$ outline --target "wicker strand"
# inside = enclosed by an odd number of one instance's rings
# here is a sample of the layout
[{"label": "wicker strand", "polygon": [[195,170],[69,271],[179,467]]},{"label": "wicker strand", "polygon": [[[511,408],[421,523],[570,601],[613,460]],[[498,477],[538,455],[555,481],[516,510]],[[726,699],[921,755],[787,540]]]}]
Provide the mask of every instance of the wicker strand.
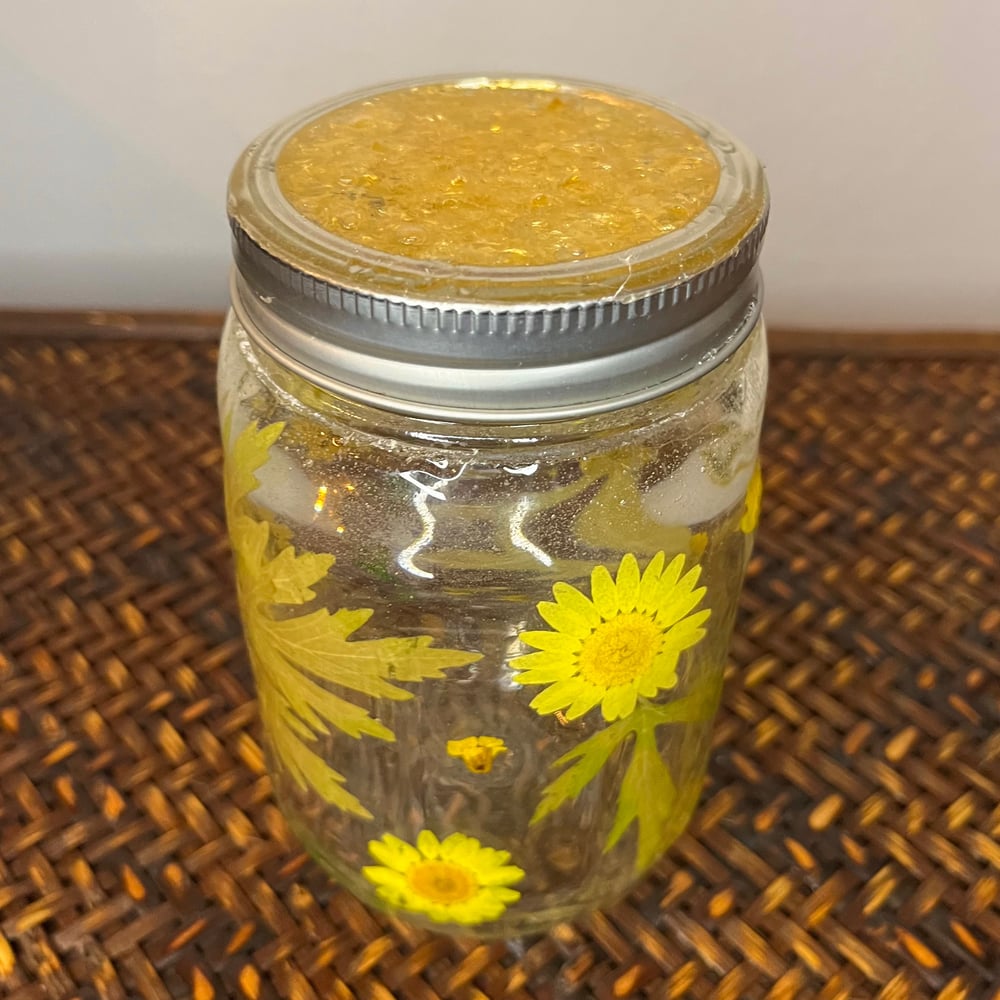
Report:
[{"label": "wicker strand", "polygon": [[689,832],[626,901],[541,939],[494,944],[439,938],[370,912],[323,876],[294,843],[270,797],[223,534],[212,346],[206,343],[25,340],[0,341],[0,994],[15,1000],[234,998],[249,1000],[650,998],[965,998],[1000,996],[1000,360],[784,358],[776,361],[763,450],[767,491],[705,794]]}]

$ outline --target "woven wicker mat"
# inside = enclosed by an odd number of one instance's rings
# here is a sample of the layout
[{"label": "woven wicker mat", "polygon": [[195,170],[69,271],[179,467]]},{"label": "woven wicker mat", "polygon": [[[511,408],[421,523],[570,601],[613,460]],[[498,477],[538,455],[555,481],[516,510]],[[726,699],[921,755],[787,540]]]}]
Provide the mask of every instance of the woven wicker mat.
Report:
[{"label": "woven wicker mat", "polygon": [[777,360],[765,440],[766,501],[716,737],[711,776],[695,821],[665,862],[622,904],[540,939],[485,945],[437,938],[371,913],[325,878],[292,841],[270,798],[223,535],[211,345],[129,341],[64,343],[24,339],[0,344],[0,991],[17,1000],[84,998],[529,998],[1000,997],[1000,679],[1000,361]]}]

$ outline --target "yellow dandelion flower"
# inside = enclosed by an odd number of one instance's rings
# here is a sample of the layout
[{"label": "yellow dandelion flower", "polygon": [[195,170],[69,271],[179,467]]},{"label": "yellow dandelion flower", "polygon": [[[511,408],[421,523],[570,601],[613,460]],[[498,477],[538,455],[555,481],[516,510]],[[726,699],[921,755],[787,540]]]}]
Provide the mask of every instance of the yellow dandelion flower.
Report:
[{"label": "yellow dandelion flower", "polygon": [[518,684],[547,686],[530,704],[541,715],[563,712],[568,721],[578,718],[600,704],[604,719],[609,722],[631,715],[639,697],[651,697],[676,685],[679,655],[704,637],[703,625],[712,613],[707,609],[692,614],[707,590],[696,586],[702,568],[696,565],[685,573],[686,556],[679,554],[666,566],[663,551],[656,554],[641,574],[635,556],[629,552],[621,561],[615,579],[604,565],[596,567],[591,574],[591,597],[562,581],[553,585],[554,602],[540,602],[536,609],[553,631],[528,631],[520,634],[521,641],[539,651],[512,660]]},{"label": "yellow dandelion flower", "polygon": [[494,920],[521,897],[511,886],[523,880],[524,869],[508,864],[511,856],[508,852],[485,847],[475,838],[456,832],[440,841],[431,831],[423,830],[419,834],[414,846],[390,834],[369,842],[368,851],[380,865],[362,867],[362,875],[375,885],[377,896],[390,906],[425,915],[435,922],[472,925]]},{"label": "yellow dandelion flower", "polygon": [[477,736],[447,741],[447,752],[449,756],[463,760],[469,771],[481,774],[488,773],[492,770],[494,759],[500,754],[508,751],[503,739],[490,736]]},{"label": "yellow dandelion flower", "polygon": [[755,466],[748,487],[745,502],[745,507],[740,523],[740,529],[747,534],[753,533],[756,529],[759,522],[763,489],[762,470],[759,460]]}]

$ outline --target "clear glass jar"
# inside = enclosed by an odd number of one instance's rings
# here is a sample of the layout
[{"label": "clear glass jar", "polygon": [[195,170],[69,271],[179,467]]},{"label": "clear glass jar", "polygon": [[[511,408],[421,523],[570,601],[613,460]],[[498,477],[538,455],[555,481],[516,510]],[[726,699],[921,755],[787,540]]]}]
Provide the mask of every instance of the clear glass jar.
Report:
[{"label": "clear glass jar", "polygon": [[[307,849],[360,898],[413,921],[456,932],[509,936],[537,930],[620,897],[684,829],[699,796],[731,629],[761,500],[757,448],[767,376],[757,260],[768,204],[760,167],[745,149],[711,125],[630,95],[568,82],[467,80],[405,85],[343,99],[283,123],[249,148],[233,174],[230,203],[237,264],[219,371],[227,508],[241,605],[277,800]],[[470,204],[445,205],[441,185],[467,187],[495,135],[507,135],[505,174],[523,171],[545,225],[525,227],[522,195],[479,190]],[[639,212],[627,226],[629,164],[642,166],[664,190],[637,183],[636,205],[675,193],[673,214]],[[422,125],[434,121],[458,153],[433,168],[412,164]],[[560,205],[567,178],[560,157],[574,149],[570,180],[587,191]],[[605,186],[611,173],[618,217],[608,220]],[[611,121],[605,142],[589,145],[595,121]]]}]

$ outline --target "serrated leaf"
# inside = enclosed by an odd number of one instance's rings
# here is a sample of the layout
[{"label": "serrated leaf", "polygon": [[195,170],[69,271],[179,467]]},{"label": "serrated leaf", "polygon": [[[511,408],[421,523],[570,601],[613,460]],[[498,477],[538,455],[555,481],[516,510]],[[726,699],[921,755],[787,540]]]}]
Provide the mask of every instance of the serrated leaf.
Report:
[{"label": "serrated leaf", "polygon": [[270,537],[269,527],[267,523],[239,513],[233,513],[229,518],[229,529],[230,539],[234,554],[246,569],[252,571],[264,563],[266,551]]},{"label": "serrated leaf", "polygon": [[373,613],[372,609],[339,609],[331,615],[333,619],[329,627],[331,631],[336,631],[344,640],[360,628],[372,617]]},{"label": "serrated leaf", "polygon": [[669,723],[694,723],[711,721],[715,716],[722,687],[722,674],[706,677],[685,696],[662,704],[644,706],[644,710],[649,719],[657,726]]},{"label": "serrated leaf", "polygon": [[296,605],[306,603],[316,596],[312,586],[324,578],[335,561],[334,555],[308,552],[297,554],[292,546],[287,546],[279,551],[277,555],[266,567],[264,571],[271,586],[271,593],[267,596],[271,603]]},{"label": "serrated leaf", "polygon": [[[392,685],[391,680],[410,682],[443,677],[446,669],[469,664],[480,659],[480,655],[462,651],[433,648],[430,636],[408,638],[392,637],[370,640],[349,640],[350,633],[371,615],[366,608],[359,612],[338,612],[335,616],[321,608],[310,614],[267,623],[268,642],[276,652],[298,668],[329,682],[341,685],[371,696],[402,700],[412,697],[412,693]],[[353,626],[344,632],[345,623]],[[348,615],[357,616],[352,622]]]},{"label": "serrated leaf", "polygon": [[630,763],[620,786],[615,820],[604,849],[610,851],[634,821],[638,823],[636,865],[637,872],[643,870],[653,863],[664,848],[664,834],[676,805],[677,793],[672,777],[660,754],[655,734],[656,724],[643,713],[638,712],[635,728],[635,738]]},{"label": "serrated leaf", "polygon": [[285,425],[275,424],[265,427],[248,426],[234,442],[227,460],[226,483],[227,514],[234,553],[240,566],[242,618],[258,681],[262,710],[275,754],[300,785],[311,787],[327,801],[355,815],[370,818],[370,813],[345,787],[345,779],[308,745],[336,730],[356,739],[363,736],[393,742],[394,733],[364,708],[325,685],[335,685],[346,693],[396,700],[413,698],[413,692],[393,684],[443,677],[446,669],[475,662],[481,654],[434,648],[430,636],[351,639],[373,614],[372,609],[341,609],[332,613],[323,607],[297,615],[288,615],[291,608],[309,603],[335,560],[330,553],[297,552],[276,527],[247,513],[247,498],[259,484],[256,474]]},{"label": "serrated leaf", "polygon": [[575,761],[571,766],[545,788],[542,799],[530,821],[533,825],[567,802],[574,801],[603,768],[612,754],[631,734],[632,728],[628,719],[624,719],[595,734],[582,742],[554,762],[553,767],[563,766]]},{"label": "serrated leaf", "polygon": [[461,650],[441,649],[432,647],[433,638],[429,636],[395,637],[377,640],[384,645],[379,655],[388,664],[389,676],[404,682],[411,682],[443,678],[445,670],[468,665],[481,659],[482,655]]},{"label": "serrated leaf", "polygon": [[[224,484],[227,509],[234,512],[238,503],[244,499],[260,485],[255,472],[266,463],[270,447],[278,440],[285,426],[282,421],[259,428],[254,423],[247,426],[227,450]],[[231,420],[226,420],[223,429],[224,442],[228,445],[231,434]]]},{"label": "serrated leaf", "polygon": [[[288,712],[307,726],[311,735],[328,734],[334,728],[355,739],[365,735],[392,742],[395,738],[391,730],[370,715],[367,710],[341,697],[319,684],[293,662],[276,652],[271,654],[261,680],[272,688],[277,696],[283,713]],[[253,628],[248,633],[248,641],[258,663],[263,662],[259,644],[260,637]],[[412,697],[411,692],[401,692],[404,697]]]},{"label": "serrated leaf", "polygon": [[604,850],[610,850],[634,822],[638,822],[636,869],[641,871],[654,861],[663,848],[662,833],[677,803],[677,791],[670,772],[660,754],[656,738],[656,728],[666,724],[708,722],[714,715],[721,690],[721,677],[710,672],[684,697],[662,704],[655,704],[641,700],[632,714],[589,737],[554,762],[552,766],[567,768],[544,789],[541,800],[531,820],[533,826],[567,803],[575,801],[583,791],[602,771],[614,753],[634,736],[628,767],[619,787],[615,821]]}]

